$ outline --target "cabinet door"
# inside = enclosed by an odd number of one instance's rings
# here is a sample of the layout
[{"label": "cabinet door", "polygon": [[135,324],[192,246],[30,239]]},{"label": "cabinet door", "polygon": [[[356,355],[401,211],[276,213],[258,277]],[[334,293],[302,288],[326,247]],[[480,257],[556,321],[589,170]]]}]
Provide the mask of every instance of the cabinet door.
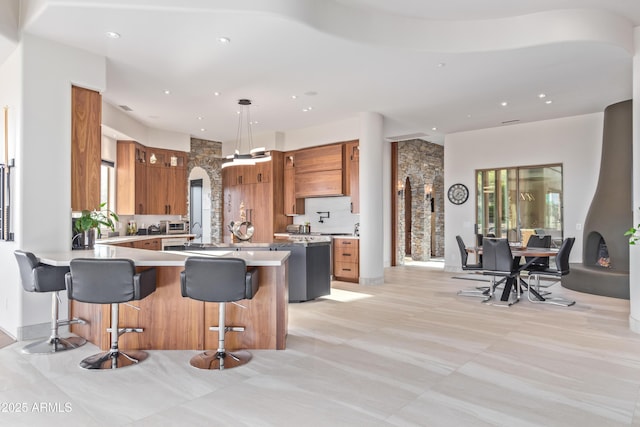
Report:
[{"label": "cabinet door", "polygon": [[175,215],[186,215],[187,211],[187,184],[186,169],[177,167],[166,167],[167,178],[166,201],[168,208],[168,214]]},{"label": "cabinet door", "polygon": [[295,161],[294,166],[296,171],[296,175],[312,172],[332,170],[341,170],[343,167],[343,149],[342,144],[337,144],[328,146],[316,147],[297,151],[295,155]]},{"label": "cabinet door", "polygon": [[359,240],[355,239],[344,239],[340,238],[333,241],[334,253],[334,275],[336,279],[348,281],[357,282],[359,278]]},{"label": "cabinet door", "polygon": [[256,179],[256,183],[267,183],[271,182],[272,170],[272,161],[266,162],[259,162],[253,167],[253,171]]},{"label": "cabinet door", "polygon": [[343,178],[342,169],[299,174],[296,168],[295,179],[295,197],[298,198],[343,195]]},{"label": "cabinet door", "polygon": [[344,194],[351,196],[351,213],[359,213],[359,142],[355,141],[346,144],[346,157],[347,155],[346,164],[347,165],[346,172],[346,182],[347,188]]},{"label": "cabinet door", "polygon": [[295,187],[295,170],[291,167],[285,167],[284,172],[283,192],[284,194],[284,211],[285,215],[297,215],[305,213],[304,199],[296,198]]},{"label": "cabinet door", "polygon": [[99,207],[100,201],[101,147],[101,95],[97,92],[72,85],[71,116],[71,205],[72,211],[79,211],[85,209],[91,210]]},{"label": "cabinet door", "polygon": [[147,176],[148,182],[147,189],[148,193],[147,202],[147,214],[163,215],[169,213],[169,207],[167,201],[168,174],[166,168],[162,167],[149,167],[147,170]]},{"label": "cabinet door", "polygon": [[148,191],[147,168],[145,163],[137,162],[134,167],[135,171],[135,184],[134,182],[135,191],[134,200],[135,206],[134,208],[135,214],[147,214],[147,210],[148,206],[147,199]]}]

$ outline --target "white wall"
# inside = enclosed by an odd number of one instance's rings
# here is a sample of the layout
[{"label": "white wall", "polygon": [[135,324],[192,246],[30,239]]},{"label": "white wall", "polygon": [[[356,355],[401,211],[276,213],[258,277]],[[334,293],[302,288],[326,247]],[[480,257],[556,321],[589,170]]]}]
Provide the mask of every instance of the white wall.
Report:
[{"label": "white wall", "polygon": [[592,200],[599,174],[604,112],[579,116],[452,134],[445,136],[444,153],[445,190],[455,183],[464,183],[470,190],[469,201],[457,207],[446,200],[445,209],[445,269],[452,271],[460,270],[460,260],[455,238],[459,233],[467,243],[474,241],[475,205],[475,171],[479,169],[563,163],[563,174],[564,236],[577,238],[571,254],[570,262],[582,262],[582,227]]},{"label": "white wall", "polygon": [[[4,147],[4,118],[2,107],[8,106],[8,125],[9,159],[16,157],[16,142],[19,137],[22,119],[21,113],[22,99],[22,79],[21,75],[22,69],[22,48],[17,48],[5,62],[0,65],[0,132],[1,146]],[[22,314],[23,291],[20,285],[18,272],[13,252],[18,247],[15,242],[0,241],[0,270],[2,274],[2,284],[0,288],[0,328],[16,338]],[[4,148],[0,152],[1,163],[7,162],[4,158]],[[14,207],[12,215],[17,211]],[[16,189],[15,182],[12,188]]]},{"label": "white wall", "polygon": [[[103,92],[106,82],[106,63],[105,58],[36,37],[25,33],[19,47],[22,61],[18,74],[14,65],[2,64],[11,67],[10,86],[23,95],[17,107],[15,169],[12,173],[15,180],[15,190],[12,195],[14,208],[12,214],[16,242],[15,247],[35,251],[48,251],[65,250],[70,247],[71,229],[71,86],[76,85]],[[22,299],[11,297],[8,313],[2,315],[0,326],[11,334],[20,338],[23,331],[22,327],[41,324],[46,326],[50,320],[50,295],[29,293],[22,293]],[[10,246],[0,253],[0,263],[3,267],[3,284],[0,288],[1,296],[15,295],[16,289],[21,289],[15,259]],[[0,87],[0,96],[5,96],[5,89]],[[64,309],[60,316],[66,316]]]}]

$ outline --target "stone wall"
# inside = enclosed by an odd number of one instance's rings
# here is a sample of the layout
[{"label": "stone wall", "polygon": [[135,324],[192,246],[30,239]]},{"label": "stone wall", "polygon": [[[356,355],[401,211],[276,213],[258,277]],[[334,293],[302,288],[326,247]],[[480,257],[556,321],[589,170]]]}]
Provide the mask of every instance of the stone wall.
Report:
[{"label": "stone wall", "polygon": [[[408,178],[411,185],[411,220],[412,224],[411,235],[411,258],[416,261],[425,261],[433,257],[444,257],[444,175],[443,171],[444,163],[444,146],[420,140],[411,140],[398,142],[398,181],[403,187],[401,194],[397,199],[398,204],[397,245],[398,252],[397,256],[398,264],[402,264],[405,257],[405,197],[404,184]],[[431,188],[431,195],[435,212],[431,212],[431,201],[425,192],[425,188]],[[431,240],[433,228],[433,249]]]},{"label": "stone wall", "polygon": [[205,170],[210,179],[211,185],[211,204],[210,208],[211,216],[211,236],[212,242],[217,243],[222,242],[222,184],[221,167],[222,143],[220,142],[192,138],[188,166],[188,176],[194,167],[199,167]]}]

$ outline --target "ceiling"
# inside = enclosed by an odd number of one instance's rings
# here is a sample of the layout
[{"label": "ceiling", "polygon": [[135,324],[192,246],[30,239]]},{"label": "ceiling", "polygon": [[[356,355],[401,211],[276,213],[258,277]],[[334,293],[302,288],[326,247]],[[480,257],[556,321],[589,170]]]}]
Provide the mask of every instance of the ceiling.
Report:
[{"label": "ceiling", "polygon": [[[352,118],[360,112],[373,111],[385,116],[385,137],[400,140],[413,136],[440,143],[450,133],[602,111],[606,106],[632,97],[633,27],[640,25],[640,0],[446,0],[242,0],[36,0],[21,2],[17,29],[107,57],[107,86],[102,98],[111,105],[131,108],[127,114],[150,127],[189,134],[199,138],[221,141],[236,139],[238,98],[252,99],[253,134],[304,128]],[[7,34],[4,16],[0,21],[0,34]],[[0,64],[8,52],[0,42]],[[107,31],[118,32],[120,39],[106,37]],[[231,42],[219,43],[219,37],[227,37]]]}]

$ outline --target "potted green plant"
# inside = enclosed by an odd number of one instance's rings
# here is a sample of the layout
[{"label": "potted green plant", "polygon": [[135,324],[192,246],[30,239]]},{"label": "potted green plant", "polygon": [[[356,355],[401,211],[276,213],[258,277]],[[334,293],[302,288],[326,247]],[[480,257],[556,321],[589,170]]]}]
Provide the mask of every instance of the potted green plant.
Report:
[{"label": "potted green plant", "polygon": [[640,229],[640,225],[639,223],[636,227],[632,227],[628,230],[626,231],[624,235],[629,237],[629,244],[631,245],[635,245],[639,240],[640,242],[640,235],[639,233]]},{"label": "potted green plant", "polygon": [[100,227],[102,226],[114,231],[115,227],[115,222],[119,222],[119,218],[116,213],[105,208],[106,202],[100,204],[99,209],[91,210],[83,210],[80,217],[76,219],[74,227],[75,234],[74,239],[79,247],[87,249],[93,248],[96,236],[101,237],[101,232]]}]

